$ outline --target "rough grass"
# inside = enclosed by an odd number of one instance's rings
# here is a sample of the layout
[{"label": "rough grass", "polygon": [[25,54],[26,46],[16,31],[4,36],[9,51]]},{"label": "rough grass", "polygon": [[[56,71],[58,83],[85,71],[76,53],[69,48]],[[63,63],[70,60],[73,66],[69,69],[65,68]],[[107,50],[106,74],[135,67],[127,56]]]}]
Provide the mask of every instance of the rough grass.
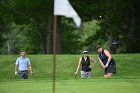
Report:
[{"label": "rough grass", "polygon": [[[117,69],[117,74],[113,76],[113,78],[122,79],[133,79],[140,78],[140,70],[139,72],[140,64],[140,54],[116,54],[118,55],[113,55],[113,57],[116,61]],[[31,78],[30,74],[29,77],[30,79],[43,80],[45,79],[50,80],[52,79],[52,68],[53,56],[51,55],[26,55],[30,58],[33,68],[34,75]],[[57,55],[56,60],[56,78],[58,79],[69,80],[73,79],[75,70],[76,70],[79,59],[82,56],[80,55]],[[14,80],[19,78],[14,76],[14,67],[15,61],[18,56],[19,55],[0,55],[0,81]],[[92,69],[93,78],[102,78],[103,76],[103,70],[100,66],[97,57],[97,55],[89,55],[94,58],[97,62],[96,66]],[[77,78],[78,79],[80,79],[80,72]]]}]

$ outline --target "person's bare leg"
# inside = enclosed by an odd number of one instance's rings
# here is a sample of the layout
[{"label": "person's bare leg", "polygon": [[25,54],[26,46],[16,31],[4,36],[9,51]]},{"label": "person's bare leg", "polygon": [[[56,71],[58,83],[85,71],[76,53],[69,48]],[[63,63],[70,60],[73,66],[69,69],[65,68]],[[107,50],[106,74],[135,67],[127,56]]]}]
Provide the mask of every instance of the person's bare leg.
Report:
[{"label": "person's bare leg", "polygon": [[112,77],[112,73],[106,73],[108,74],[104,75],[104,78],[111,78]]},{"label": "person's bare leg", "polygon": [[105,74],[104,77],[105,79],[107,76],[107,74]]}]

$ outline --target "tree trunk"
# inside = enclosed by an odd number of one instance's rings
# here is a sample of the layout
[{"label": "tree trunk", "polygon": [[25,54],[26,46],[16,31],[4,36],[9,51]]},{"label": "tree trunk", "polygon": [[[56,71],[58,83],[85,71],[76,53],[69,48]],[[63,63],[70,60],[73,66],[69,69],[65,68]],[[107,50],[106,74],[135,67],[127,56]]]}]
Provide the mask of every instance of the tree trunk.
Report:
[{"label": "tree trunk", "polygon": [[[132,16],[131,14],[130,25],[130,30],[128,34],[128,40],[127,44],[128,42],[127,47],[127,51],[131,53],[134,52],[138,51],[137,50],[136,46],[137,46],[136,42],[135,41],[135,37],[136,39],[135,34],[135,32],[136,28],[135,30],[136,26],[135,28],[136,24],[135,21],[136,23],[135,18],[135,14],[134,16],[135,12],[134,6],[132,6],[131,8],[131,12]],[[131,42],[131,43],[130,44],[130,42]]]},{"label": "tree trunk", "polygon": [[57,17],[57,38],[56,36],[57,41],[56,52],[57,54],[61,54],[62,52],[62,40],[61,27],[61,17],[59,17],[61,16]]},{"label": "tree trunk", "polygon": [[118,42],[116,42],[115,38],[116,38],[113,34],[113,33],[112,31],[109,37],[109,48],[108,49],[111,54],[116,54]]},{"label": "tree trunk", "polygon": [[46,33],[44,24],[39,24],[38,22],[37,27],[38,25],[38,30],[41,42],[42,52],[45,54],[47,54],[47,46],[46,41],[47,43],[46,36],[47,33]]},{"label": "tree trunk", "polygon": [[109,45],[108,50],[111,54],[112,52],[111,50],[113,38],[112,31],[109,36]]},{"label": "tree trunk", "polygon": [[49,26],[47,38],[47,54],[52,54],[52,48],[53,50],[52,46],[53,48],[53,42],[52,44],[53,40],[53,16],[50,17]]},{"label": "tree trunk", "polygon": [[[61,31],[60,27],[61,29],[61,17],[57,17],[57,30],[56,43],[56,52],[57,54],[61,54],[62,52],[62,42]],[[50,19],[49,30],[47,38],[47,52],[48,54],[52,54],[52,48],[53,42],[52,44],[53,40],[53,16],[51,16]]]},{"label": "tree trunk", "polygon": [[[128,39],[129,37],[128,42],[128,51],[131,52],[135,51],[136,52],[137,50],[136,45],[137,45],[135,42],[135,27],[136,23],[135,25],[135,20],[134,16],[132,16],[130,26],[130,31],[128,37],[129,35]],[[133,43],[130,43],[131,42]],[[135,49],[136,49],[136,50],[135,50]]]}]

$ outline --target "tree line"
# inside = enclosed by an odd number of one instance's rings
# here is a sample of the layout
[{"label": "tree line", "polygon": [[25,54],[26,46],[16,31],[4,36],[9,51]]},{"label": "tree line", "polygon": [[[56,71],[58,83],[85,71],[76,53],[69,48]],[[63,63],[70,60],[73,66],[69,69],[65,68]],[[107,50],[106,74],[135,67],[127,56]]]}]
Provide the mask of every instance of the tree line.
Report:
[{"label": "tree line", "polygon": [[[112,53],[140,53],[140,36],[139,38],[140,30],[140,0],[88,0],[90,1],[84,0],[69,0],[72,5],[81,18],[82,19],[82,23],[80,28],[75,27],[73,20],[63,17],[58,16],[57,21],[57,54],[72,54],[81,53],[82,50],[87,50],[91,53],[95,52],[96,48],[96,45],[100,45],[108,49]],[[31,54],[52,54],[52,50],[53,16],[53,0],[0,0],[0,54],[18,54],[20,50],[25,50]]]}]

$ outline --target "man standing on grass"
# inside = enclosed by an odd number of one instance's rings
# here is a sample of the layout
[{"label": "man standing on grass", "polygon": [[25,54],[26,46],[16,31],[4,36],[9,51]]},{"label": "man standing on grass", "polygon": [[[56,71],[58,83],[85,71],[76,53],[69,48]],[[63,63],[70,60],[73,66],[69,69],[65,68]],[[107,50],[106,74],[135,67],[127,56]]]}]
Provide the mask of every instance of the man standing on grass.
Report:
[{"label": "man standing on grass", "polygon": [[[96,63],[96,61],[92,58],[88,56],[88,52],[87,51],[83,51],[83,58],[82,56],[79,60],[79,63],[76,71],[75,74],[76,76],[78,73],[78,71],[80,67],[80,65],[82,65],[81,72],[81,78],[87,78],[85,77],[91,78],[91,69]],[[90,65],[91,60],[93,63],[93,65]]]},{"label": "man standing on grass", "polygon": [[32,69],[32,68],[29,58],[26,57],[26,52],[24,51],[21,52],[21,57],[17,58],[15,65],[15,75],[18,75],[19,74],[20,79],[28,79],[28,66],[31,74],[32,75],[33,74]]}]

